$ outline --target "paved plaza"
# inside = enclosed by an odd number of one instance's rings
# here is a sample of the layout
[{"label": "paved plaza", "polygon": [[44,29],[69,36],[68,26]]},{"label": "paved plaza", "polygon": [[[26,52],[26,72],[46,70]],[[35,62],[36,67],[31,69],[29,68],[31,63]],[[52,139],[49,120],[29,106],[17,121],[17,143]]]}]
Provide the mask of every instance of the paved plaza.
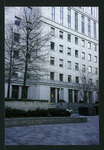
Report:
[{"label": "paved plaza", "polygon": [[[74,123],[56,124],[38,125],[25,126],[17,127],[11,127],[5,128],[5,145],[99,145],[99,116],[97,115],[95,116],[86,116],[87,118],[87,122],[83,123]],[[77,114],[72,114],[72,116],[76,116],[76,115],[80,116]]]}]

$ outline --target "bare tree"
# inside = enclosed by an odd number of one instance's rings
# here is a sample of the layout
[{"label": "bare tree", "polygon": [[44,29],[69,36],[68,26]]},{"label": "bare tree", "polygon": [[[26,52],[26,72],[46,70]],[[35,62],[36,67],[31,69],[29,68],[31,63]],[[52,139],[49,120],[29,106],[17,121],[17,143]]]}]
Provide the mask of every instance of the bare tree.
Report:
[{"label": "bare tree", "polygon": [[[46,75],[46,71],[47,72],[45,67],[46,57],[49,53],[49,45],[48,41],[49,41],[51,37],[51,33],[44,30],[44,25],[41,20],[41,12],[39,8],[37,7],[33,7],[32,9],[28,7],[21,7],[20,16],[22,17],[18,19],[16,23],[19,28],[18,33],[16,32],[13,37],[14,43],[13,41],[14,45],[13,46],[16,57],[13,60],[16,65],[15,64],[14,70],[20,74],[22,74],[18,77],[21,78],[23,82],[22,94],[22,98],[26,98],[27,93],[26,91],[26,87],[27,79],[31,77],[32,77],[35,79],[39,79],[45,75]],[[11,67],[12,65],[14,63],[11,63]],[[12,57],[12,53],[10,56]]]},{"label": "bare tree", "polygon": [[89,72],[87,68],[86,68],[83,70],[78,71],[79,81],[77,84],[77,87],[79,91],[81,97],[85,105],[86,108],[87,106],[87,101],[89,98],[89,92],[94,90],[95,89],[94,82],[95,82],[94,79],[94,74],[90,73]]}]

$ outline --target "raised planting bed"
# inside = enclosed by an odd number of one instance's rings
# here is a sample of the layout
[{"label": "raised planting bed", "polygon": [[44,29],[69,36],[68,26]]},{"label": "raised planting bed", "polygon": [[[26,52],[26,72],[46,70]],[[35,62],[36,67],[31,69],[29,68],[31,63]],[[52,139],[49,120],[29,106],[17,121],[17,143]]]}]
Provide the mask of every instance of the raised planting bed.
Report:
[{"label": "raised planting bed", "polygon": [[93,107],[79,107],[79,114],[82,115],[91,116],[96,115],[96,109]]},{"label": "raised planting bed", "polygon": [[5,121],[5,127],[9,127],[20,126],[25,126],[34,125],[49,124],[54,124],[69,123],[78,123],[87,122],[87,117],[29,117],[25,118],[6,118]]}]

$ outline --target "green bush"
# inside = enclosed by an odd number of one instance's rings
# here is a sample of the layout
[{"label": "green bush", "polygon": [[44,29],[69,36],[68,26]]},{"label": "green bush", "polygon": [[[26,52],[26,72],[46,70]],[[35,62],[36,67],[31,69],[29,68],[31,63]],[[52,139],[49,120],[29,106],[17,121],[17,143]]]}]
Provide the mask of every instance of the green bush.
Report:
[{"label": "green bush", "polygon": [[5,117],[7,118],[11,118],[16,117],[14,118],[19,117],[46,117],[53,116],[51,117],[62,116],[70,116],[71,114],[71,113],[65,110],[55,109],[47,109],[49,110],[39,109],[39,108],[35,110],[29,111],[31,110],[27,111],[26,111],[18,109],[11,109],[10,107],[6,107],[8,108],[5,108]]}]

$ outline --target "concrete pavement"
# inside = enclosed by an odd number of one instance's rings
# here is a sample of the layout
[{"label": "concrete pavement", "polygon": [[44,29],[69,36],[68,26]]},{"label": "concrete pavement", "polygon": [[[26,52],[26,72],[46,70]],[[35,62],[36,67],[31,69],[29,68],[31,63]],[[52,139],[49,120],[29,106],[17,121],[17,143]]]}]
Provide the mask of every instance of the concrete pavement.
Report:
[{"label": "concrete pavement", "polygon": [[[87,122],[85,123],[74,123],[56,124],[38,125],[25,126],[19,127],[13,127],[5,128],[5,145],[99,145],[99,116],[97,115],[95,116],[87,116]],[[71,115],[75,116],[78,114],[73,114]]]}]

